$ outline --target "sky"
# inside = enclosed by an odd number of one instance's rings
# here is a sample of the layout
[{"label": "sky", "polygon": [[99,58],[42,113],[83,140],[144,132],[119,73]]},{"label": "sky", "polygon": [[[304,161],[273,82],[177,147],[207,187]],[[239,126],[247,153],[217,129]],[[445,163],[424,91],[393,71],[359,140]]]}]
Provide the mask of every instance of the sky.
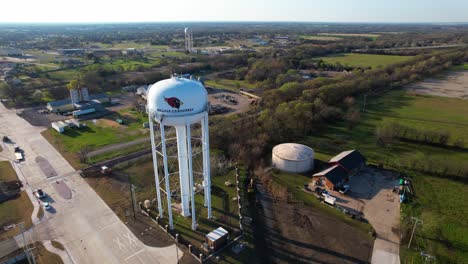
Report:
[{"label": "sky", "polygon": [[383,22],[402,23],[433,22],[468,22],[468,0],[196,0],[105,0],[0,0],[0,22],[13,23],[20,22],[24,23],[35,22],[43,23],[66,22],[72,23],[87,22],[160,22],[197,21],[290,21],[313,22]]}]

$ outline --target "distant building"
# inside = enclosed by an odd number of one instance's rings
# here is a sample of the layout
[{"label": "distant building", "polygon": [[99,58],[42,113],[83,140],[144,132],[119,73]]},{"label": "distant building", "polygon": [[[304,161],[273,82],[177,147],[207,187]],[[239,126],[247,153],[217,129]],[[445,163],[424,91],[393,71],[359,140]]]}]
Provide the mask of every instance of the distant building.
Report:
[{"label": "distant building", "polygon": [[342,167],[338,165],[334,165],[334,166],[312,175],[312,181],[315,182],[315,185],[324,186],[329,189],[332,190],[337,189],[347,182],[349,178],[348,173]]},{"label": "distant building", "polygon": [[109,101],[109,97],[105,94],[97,94],[95,95],[89,95],[89,99],[88,103],[79,103],[73,104],[71,99],[60,100],[48,102],[47,104],[47,108],[50,112],[55,113],[60,113],[69,112],[75,110],[83,110],[91,108],[95,108],[96,111],[96,104],[100,105],[101,103]]},{"label": "distant building", "polygon": [[332,158],[329,162],[330,165],[338,165],[344,169],[345,171],[351,175],[353,175],[359,172],[366,164],[366,160],[365,158],[359,151],[355,150],[350,150],[348,151],[344,151]]},{"label": "distant building", "polygon": [[0,47],[0,56],[22,56],[23,54],[22,50],[20,49],[9,47]]},{"label": "distant building", "polygon": [[66,56],[82,56],[84,55],[86,50],[84,49],[78,48],[74,48],[72,49],[58,49],[59,54]]}]

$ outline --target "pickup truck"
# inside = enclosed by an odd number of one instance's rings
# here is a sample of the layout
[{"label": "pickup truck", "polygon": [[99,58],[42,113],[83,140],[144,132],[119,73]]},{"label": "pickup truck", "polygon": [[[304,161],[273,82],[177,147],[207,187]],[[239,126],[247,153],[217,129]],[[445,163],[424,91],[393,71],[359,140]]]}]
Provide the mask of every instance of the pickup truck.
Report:
[{"label": "pickup truck", "polygon": [[23,159],[23,154],[20,152],[15,152],[15,157],[17,161],[22,161]]}]

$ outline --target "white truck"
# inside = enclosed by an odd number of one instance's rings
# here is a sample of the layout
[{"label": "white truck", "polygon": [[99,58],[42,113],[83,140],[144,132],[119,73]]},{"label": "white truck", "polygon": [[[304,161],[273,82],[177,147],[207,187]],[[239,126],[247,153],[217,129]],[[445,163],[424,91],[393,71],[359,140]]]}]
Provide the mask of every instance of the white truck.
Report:
[{"label": "white truck", "polygon": [[24,157],[23,158],[23,154],[19,146],[15,145],[14,147],[15,159],[18,161],[22,161]]},{"label": "white truck", "polygon": [[332,205],[334,205],[336,201],[336,198],[330,195],[326,194],[325,196],[324,194],[324,201],[329,204]]},{"label": "white truck", "polygon": [[23,159],[23,154],[20,152],[15,152],[15,157],[17,161],[22,161]]}]

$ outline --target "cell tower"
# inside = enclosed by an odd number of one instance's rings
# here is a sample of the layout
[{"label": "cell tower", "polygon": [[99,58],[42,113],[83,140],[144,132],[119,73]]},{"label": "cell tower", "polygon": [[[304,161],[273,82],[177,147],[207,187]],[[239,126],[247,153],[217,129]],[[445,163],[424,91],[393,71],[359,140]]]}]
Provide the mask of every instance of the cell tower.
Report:
[{"label": "cell tower", "polygon": [[185,50],[191,53],[192,51],[193,53],[193,34],[191,29],[187,27],[186,27],[184,31],[185,33]]},{"label": "cell tower", "polygon": [[[195,206],[195,192],[204,193],[204,205],[207,209],[207,217],[211,218],[212,214],[211,205],[211,189],[209,149],[208,114],[209,106],[207,92],[205,88],[200,82],[183,78],[171,77],[173,78],[160,81],[151,86],[148,92],[147,105],[151,135],[151,140],[159,215],[163,218],[162,192],[166,195],[167,205],[167,213],[169,220],[169,227],[173,230],[172,207],[172,199],[180,200],[180,212],[185,217],[192,216],[192,230],[197,229]],[[164,181],[165,189],[160,186]]]}]

